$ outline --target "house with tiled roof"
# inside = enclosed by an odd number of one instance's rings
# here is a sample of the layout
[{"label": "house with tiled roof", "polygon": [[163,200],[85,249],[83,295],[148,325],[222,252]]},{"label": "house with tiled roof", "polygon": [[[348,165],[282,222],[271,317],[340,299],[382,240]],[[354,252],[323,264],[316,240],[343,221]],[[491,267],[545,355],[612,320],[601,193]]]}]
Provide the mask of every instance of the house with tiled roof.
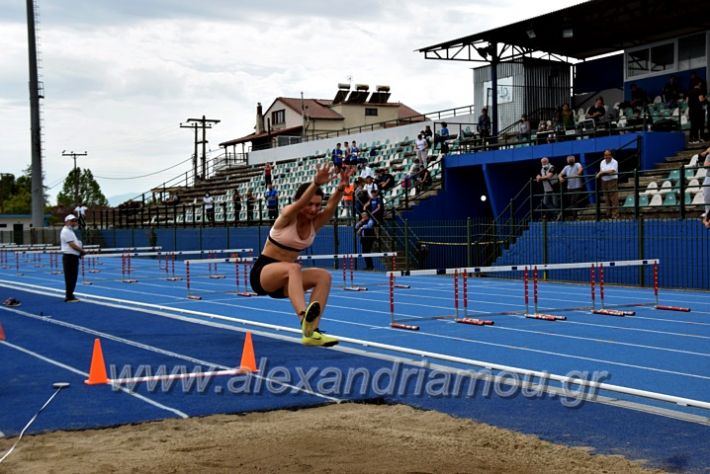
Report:
[{"label": "house with tiled roof", "polygon": [[257,150],[287,145],[326,136],[331,136],[361,128],[369,128],[374,129],[395,126],[402,123],[423,120],[424,116],[407,105],[397,102],[389,102],[390,92],[389,86],[377,86],[376,91],[370,92],[369,86],[357,84],[352,91],[349,84],[339,84],[339,88],[334,99],[324,99],[277,97],[264,112],[260,102],[257,106],[256,123],[253,133],[221,143],[221,148],[251,145],[248,149]]}]

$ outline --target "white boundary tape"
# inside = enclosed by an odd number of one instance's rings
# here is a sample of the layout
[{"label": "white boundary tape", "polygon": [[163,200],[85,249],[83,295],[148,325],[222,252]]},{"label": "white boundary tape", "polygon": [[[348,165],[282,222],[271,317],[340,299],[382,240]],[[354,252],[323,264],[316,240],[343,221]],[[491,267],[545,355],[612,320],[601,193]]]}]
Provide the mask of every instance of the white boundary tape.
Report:
[{"label": "white boundary tape", "polygon": [[627,260],[596,262],[582,262],[568,263],[546,264],[525,264],[505,266],[469,267],[414,270],[390,271],[386,275],[403,276],[442,275],[450,275],[456,273],[487,273],[521,271],[527,269],[532,270],[536,267],[538,271],[572,269],[589,269],[593,265],[598,267],[602,265],[606,268],[613,267],[644,266],[657,264],[661,263],[659,259],[644,259],[642,260]]}]

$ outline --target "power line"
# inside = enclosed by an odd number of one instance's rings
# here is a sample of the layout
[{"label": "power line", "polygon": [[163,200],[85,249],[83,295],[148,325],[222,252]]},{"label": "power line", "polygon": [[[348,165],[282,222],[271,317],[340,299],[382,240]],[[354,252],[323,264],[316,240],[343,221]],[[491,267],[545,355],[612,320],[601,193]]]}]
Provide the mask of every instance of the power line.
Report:
[{"label": "power line", "polygon": [[115,180],[130,180],[139,179],[152,176],[158,174],[168,171],[189,161],[193,159],[191,157],[167,168],[154,172],[138,176],[130,177],[111,177],[93,176],[98,179]]}]

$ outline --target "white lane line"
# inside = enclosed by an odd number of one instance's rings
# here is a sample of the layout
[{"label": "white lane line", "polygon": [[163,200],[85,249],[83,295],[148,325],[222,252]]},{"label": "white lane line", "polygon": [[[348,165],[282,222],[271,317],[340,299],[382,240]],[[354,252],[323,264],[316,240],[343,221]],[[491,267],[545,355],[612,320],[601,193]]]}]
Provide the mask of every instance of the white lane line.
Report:
[{"label": "white lane line", "polygon": [[[436,338],[447,338],[452,340],[465,341],[469,343],[499,347],[512,350],[532,352],[561,357],[592,361],[627,367],[691,377],[708,378],[704,376],[683,372],[672,371],[653,367],[629,364],[602,359],[591,358],[558,352],[511,345],[507,344],[489,342],[477,340],[422,332],[422,334],[426,334]],[[602,344],[611,344],[626,345],[639,348],[673,352],[680,352],[678,350],[654,346],[645,346],[597,339],[593,341]],[[291,311],[284,311],[224,303],[213,303],[220,306],[235,307],[256,311],[280,314],[290,315]],[[333,320],[329,318],[323,318],[329,321],[339,322],[343,324],[362,326],[372,328],[372,325],[368,325],[360,323],[354,323],[349,321]],[[593,340],[588,338],[575,336],[565,336],[557,334],[541,333],[548,336],[573,338],[581,340]],[[167,307],[168,310],[182,311],[190,313],[192,310],[183,310]],[[521,329],[520,332],[527,332],[540,334],[540,331],[524,330]],[[150,308],[156,306],[149,303],[139,303]],[[350,307],[346,307],[334,305],[329,306],[347,309],[353,309]],[[389,314],[383,311],[369,310],[369,312],[373,312]],[[683,352],[690,355],[698,355],[707,356],[704,354],[694,354],[687,352]],[[382,326],[381,329],[389,330],[389,326]],[[500,327],[499,329],[504,329],[513,330],[513,329]],[[98,298],[108,299],[109,298],[99,296]],[[495,329],[495,325],[487,329]],[[228,319],[229,317],[223,316]]]},{"label": "white lane line", "polygon": [[[15,350],[19,351],[55,366],[84,377],[88,377],[89,374],[80,370],[30,350],[5,341],[0,341],[0,343]],[[114,386],[119,390],[155,407],[172,413],[182,418],[189,418],[189,416],[183,412],[179,410],[157,402],[124,387],[120,386]]]},{"label": "white lane line", "polygon": [[[510,371],[521,373],[533,373],[528,369],[523,369],[500,365],[500,364],[463,358],[446,354],[439,354],[417,349],[345,337],[341,337],[341,341],[367,347],[371,350],[384,350],[416,355],[423,358],[431,358],[483,367],[491,369]],[[598,384],[600,389],[620,392],[642,397],[655,399],[688,406],[707,408],[707,402],[695,400],[620,386],[605,384]],[[216,327],[221,327],[227,330],[245,332],[245,330],[237,327],[174,314],[169,312],[152,310],[133,306],[132,310],[188,322]],[[264,323],[234,318],[189,310],[181,310],[187,314],[227,321],[279,331],[298,333],[296,329]],[[105,297],[98,297],[100,301],[94,301],[94,304],[124,309],[129,301]],[[261,332],[261,335],[277,339],[288,339],[287,337],[277,334]],[[554,379],[565,376],[544,373],[545,375]],[[156,308],[156,304],[138,303],[142,306]],[[33,290],[25,290],[33,293],[46,294]],[[114,301],[118,303],[109,303],[100,299]],[[172,308],[161,308],[170,312]],[[451,338],[447,336],[441,336],[431,335],[438,337]],[[330,349],[339,350],[338,346]],[[475,341],[463,340],[466,342],[477,342]],[[172,311],[182,311],[177,308]],[[427,335],[421,332],[420,336]],[[654,371],[665,372],[658,369]],[[642,367],[649,370],[655,369]],[[382,328],[393,331],[389,328]],[[411,335],[414,333],[405,333]]]},{"label": "white lane line", "polygon": [[[184,360],[195,364],[208,366],[224,370],[233,369],[235,368],[196,358],[183,354],[159,348],[155,346],[142,343],[85,327],[67,322],[43,316],[39,316],[20,310],[8,308],[1,308],[25,317],[68,328],[81,332],[117,342],[166,356]],[[251,374],[251,376],[298,391],[334,402],[340,403],[345,400],[329,396],[307,389],[298,387],[273,379],[256,374]]]}]

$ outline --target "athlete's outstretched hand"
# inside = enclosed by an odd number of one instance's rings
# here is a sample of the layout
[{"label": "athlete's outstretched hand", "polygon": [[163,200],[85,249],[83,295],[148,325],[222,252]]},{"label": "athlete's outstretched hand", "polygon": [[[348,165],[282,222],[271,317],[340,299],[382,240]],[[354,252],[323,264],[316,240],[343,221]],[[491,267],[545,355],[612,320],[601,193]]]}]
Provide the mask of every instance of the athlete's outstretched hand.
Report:
[{"label": "athlete's outstretched hand", "polygon": [[331,180],[337,175],[333,173],[333,167],[332,163],[325,163],[322,165],[316,167],[316,173],[314,179],[315,184],[320,185],[318,186],[324,185],[331,181]]},{"label": "athlete's outstretched hand", "polygon": [[350,178],[354,173],[356,171],[356,167],[352,166],[349,167],[345,167],[347,168],[340,172],[340,184],[346,186],[349,184]]}]

